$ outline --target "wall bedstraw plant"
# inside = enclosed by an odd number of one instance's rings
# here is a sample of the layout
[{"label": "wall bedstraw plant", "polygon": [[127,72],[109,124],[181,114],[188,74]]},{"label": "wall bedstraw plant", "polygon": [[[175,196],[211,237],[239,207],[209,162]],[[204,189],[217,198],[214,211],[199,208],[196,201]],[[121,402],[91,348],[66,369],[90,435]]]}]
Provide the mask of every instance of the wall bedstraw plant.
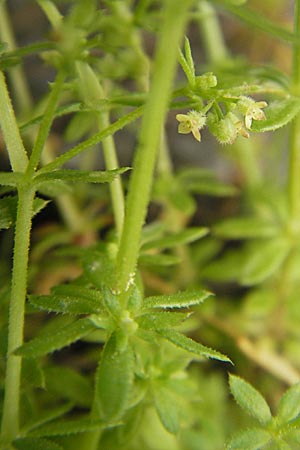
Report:
[{"label": "wall bedstraw plant", "polygon": [[[293,32],[288,30],[245,1],[146,0],[67,1],[38,0],[33,3],[38,15],[46,16],[50,29],[40,41],[17,48],[10,19],[11,2],[0,2],[0,125],[10,167],[0,173],[1,268],[0,315],[2,398],[1,450],[57,450],[138,449],[161,450],[295,448],[299,445],[299,320],[297,309],[299,287],[299,143],[300,5],[295,0]],[[270,65],[255,65],[230,55],[223,39],[219,10],[262,33],[262,39],[278,39],[293,49],[291,76]],[[178,142],[193,142],[206,149],[207,130],[221,146],[220,161],[230,152],[233,167],[239,172],[240,185],[222,182],[210,168],[176,167],[168,140],[167,118],[178,128]],[[263,173],[264,136],[254,134],[272,131],[289,133],[289,165],[285,180]],[[34,105],[25,77],[27,57],[37,54],[54,76],[42,98]],[[193,58],[197,51],[193,29],[200,32],[207,62],[198,67]],[[274,152],[273,167],[279,168],[279,143],[270,134],[268,146]],[[223,203],[225,214],[214,211],[205,216],[204,200],[210,205]],[[137,141],[131,164],[118,163],[127,159],[132,133]],[[239,214],[232,216],[225,207],[232,202]],[[229,388],[225,381],[227,368],[240,374],[229,374]],[[99,171],[99,156],[103,152],[103,169]],[[197,221],[198,209],[204,217]]]}]

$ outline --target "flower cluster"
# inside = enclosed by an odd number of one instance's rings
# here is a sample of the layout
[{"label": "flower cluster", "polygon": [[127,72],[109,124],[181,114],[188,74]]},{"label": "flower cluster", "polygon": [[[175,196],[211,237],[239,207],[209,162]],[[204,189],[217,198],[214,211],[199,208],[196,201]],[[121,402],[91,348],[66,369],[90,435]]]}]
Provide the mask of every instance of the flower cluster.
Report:
[{"label": "flower cluster", "polygon": [[[201,140],[200,130],[207,124],[211,133],[216,137],[221,144],[232,144],[239,135],[249,139],[249,134],[248,130],[251,130],[252,120],[266,120],[263,110],[268,104],[264,101],[257,102],[252,98],[244,96],[232,99],[227,106],[227,112],[223,113],[222,108],[218,105],[213,108],[214,103],[212,102],[210,107],[202,111],[190,111],[186,114],[177,114],[175,118],[179,121],[178,132],[182,134],[192,133],[195,139],[200,142]],[[212,111],[207,114],[207,111],[212,107]]]}]

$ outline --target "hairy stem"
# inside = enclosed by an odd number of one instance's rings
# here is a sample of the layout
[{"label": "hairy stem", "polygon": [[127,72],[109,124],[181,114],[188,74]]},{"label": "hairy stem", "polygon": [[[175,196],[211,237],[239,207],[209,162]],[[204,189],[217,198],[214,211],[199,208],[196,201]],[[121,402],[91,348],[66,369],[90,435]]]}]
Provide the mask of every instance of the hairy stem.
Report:
[{"label": "hairy stem", "polygon": [[7,362],[5,381],[5,391],[2,424],[2,432],[4,439],[9,441],[17,436],[19,428],[19,412],[20,390],[21,362],[21,357],[13,355],[13,351],[23,343],[24,313],[25,306],[27,279],[28,260],[32,212],[33,208],[34,192],[31,188],[26,186],[19,190],[19,197],[17,215],[15,234],[14,257],[13,264],[10,307],[9,314]]},{"label": "hairy stem", "polygon": [[165,7],[162,31],[155,58],[153,79],[145,109],[133,171],[130,181],[129,191],[126,204],[126,213],[123,232],[121,239],[117,261],[118,289],[125,293],[135,272],[139,250],[141,232],[144,221],[149,200],[156,157],[163,124],[167,110],[170,93],[177,60],[177,49],[183,34],[188,10],[191,3],[187,1],[175,0],[168,0]]}]

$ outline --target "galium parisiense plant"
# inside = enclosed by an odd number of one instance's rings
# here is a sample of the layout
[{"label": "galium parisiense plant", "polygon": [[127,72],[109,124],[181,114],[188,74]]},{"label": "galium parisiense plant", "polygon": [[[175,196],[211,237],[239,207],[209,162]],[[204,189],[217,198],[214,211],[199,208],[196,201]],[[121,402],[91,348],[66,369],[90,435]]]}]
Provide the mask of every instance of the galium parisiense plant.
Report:
[{"label": "galium parisiense plant", "polygon": [[[10,2],[0,2],[0,125],[10,167],[1,172],[0,224],[2,229],[1,254],[1,346],[2,404],[1,449],[44,450],[148,449],[163,450],[223,449],[298,448],[300,442],[299,413],[299,310],[300,137],[300,2],[294,1],[294,27],[291,31],[269,17],[271,3],[264,14],[244,0],[162,0],[108,0],[101,2],[36,0],[35,6],[48,20],[49,30],[40,41],[17,48],[9,13]],[[224,43],[219,12],[224,12],[265,39],[280,40],[293,51],[290,75],[271,64],[253,65],[230,54]],[[178,140],[184,144],[194,139],[200,153],[205,148],[209,133],[222,145],[217,158],[230,158],[240,177],[240,183],[224,183],[214,172],[202,167],[174,168],[165,124],[168,117],[178,129]],[[33,53],[55,73],[45,95],[33,103],[22,64]],[[196,214],[203,198],[209,205],[234,204],[237,214],[204,213],[199,225]],[[191,22],[201,33],[206,63],[196,64]],[[123,166],[126,138],[134,133],[136,142],[132,163]],[[279,176],[281,161],[280,146],[287,133],[289,137],[282,146],[289,159],[285,177]],[[52,208],[58,215],[55,225],[47,225],[45,218]],[[278,176],[271,174],[262,165],[266,153]],[[103,154],[104,168],[98,171],[98,154]],[[146,51],[147,43],[153,44],[155,51]],[[228,398],[229,389],[237,404]],[[278,8],[287,6],[278,0]]]}]

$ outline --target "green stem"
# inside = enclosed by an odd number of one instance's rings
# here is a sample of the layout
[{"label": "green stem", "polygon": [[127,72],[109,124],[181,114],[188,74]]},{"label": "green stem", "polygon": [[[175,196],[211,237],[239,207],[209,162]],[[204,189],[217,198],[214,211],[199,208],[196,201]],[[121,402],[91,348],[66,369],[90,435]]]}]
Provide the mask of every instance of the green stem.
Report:
[{"label": "green stem", "polygon": [[[219,21],[214,8],[209,2],[204,0],[199,3],[198,8],[202,15],[201,30],[207,56],[209,63],[216,66],[220,66],[228,61],[230,55],[226,47]],[[232,146],[231,151],[241,171],[245,178],[246,182],[249,187],[257,186],[261,180],[261,175],[254,147],[250,142],[240,138],[237,143]]]},{"label": "green stem", "polygon": [[28,158],[20,135],[19,130],[11,101],[5,79],[4,74],[0,71],[0,119],[1,127],[9,156],[11,166],[13,171],[24,172],[26,169],[28,162]]},{"label": "green stem", "polygon": [[[300,190],[300,116],[298,115],[294,120],[291,126],[290,143],[289,171],[288,188],[288,202],[292,228],[297,227],[297,223],[299,220],[300,212],[299,208]],[[299,95],[300,91],[300,45],[299,40],[293,44],[292,80],[291,90],[294,95]],[[299,36],[300,28],[300,0],[295,0],[294,21],[294,32],[296,36]]]},{"label": "green stem", "polygon": [[[124,220],[124,196],[122,184],[120,175],[110,183],[110,188],[112,203],[118,238],[120,238],[122,233]],[[105,162],[106,169],[111,170],[115,169],[119,167],[113,136],[109,136],[104,139],[102,143]],[[98,121],[101,129],[105,129],[110,125],[108,112],[104,111],[98,117]]]},{"label": "green stem", "polygon": [[[16,103],[17,111],[23,114],[31,110],[32,102],[30,94],[24,75],[23,70],[21,65],[17,65],[9,70],[9,76],[11,80],[11,84],[15,94],[13,97]],[[7,43],[9,50],[14,50],[16,46],[14,35],[11,27],[10,20],[8,15],[6,6],[4,0],[0,4],[0,36],[2,41]]]},{"label": "green stem", "polygon": [[[94,102],[98,100],[102,101],[105,97],[103,88],[96,74],[88,64],[80,61],[75,64],[80,82],[80,88],[82,96],[87,105],[93,106]],[[120,238],[122,232],[124,217],[124,197],[121,179],[118,175],[110,185],[110,189],[112,201],[112,205],[115,219],[118,238]],[[109,135],[103,139],[102,143],[106,169],[110,170],[117,169],[119,166],[114,140],[112,135]],[[110,126],[109,113],[105,110],[104,110],[97,114],[98,125],[101,130],[108,128]]]},{"label": "green stem", "polygon": [[23,187],[19,192],[19,196],[16,225],[15,234],[14,257],[13,264],[10,307],[9,314],[8,339],[7,362],[4,395],[4,401],[2,423],[2,433],[5,441],[9,441],[13,439],[18,435],[19,425],[20,378],[21,376],[21,357],[12,354],[15,349],[22,345],[23,341],[24,316],[27,280],[27,271],[29,250],[31,223],[34,197],[35,193],[31,188]]},{"label": "green stem", "polygon": [[29,162],[27,170],[27,175],[31,176],[37,168],[43,149],[45,145],[54,116],[55,112],[59,99],[61,93],[64,85],[65,75],[64,71],[60,71],[55,79],[51,93],[50,93],[44,116],[39,129],[32,151]]},{"label": "green stem", "polygon": [[126,215],[117,260],[118,289],[122,292],[127,292],[131,280],[135,272],[139,250],[141,231],[145,219],[147,206],[149,201],[151,187],[158,146],[160,140],[162,128],[167,110],[177,59],[177,49],[183,36],[188,9],[191,3],[187,1],[177,0],[169,0],[165,2],[164,21],[155,59],[153,79],[141,126],[140,137],[129,187],[129,191],[126,204]]},{"label": "green stem", "polygon": [[219,65],[227,60],[229,56],[226,46],[224,42],[222,31],[221,31],[218,19],[215,13],[214,7],[210,5],[208,1],[199,1],[198,9],[202,16],[201,24],[201,28],[206,54],[208,59],[212,65]]}]

